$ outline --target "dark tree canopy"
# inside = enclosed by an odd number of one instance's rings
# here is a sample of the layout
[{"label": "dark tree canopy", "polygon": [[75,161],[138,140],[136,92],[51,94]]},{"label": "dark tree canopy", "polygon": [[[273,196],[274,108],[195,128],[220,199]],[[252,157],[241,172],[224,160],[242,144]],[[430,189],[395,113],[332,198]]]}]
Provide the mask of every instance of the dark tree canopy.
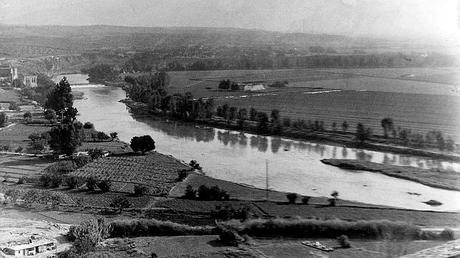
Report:
[{"label": "dark tree canopy", "polygon": [[136,136],[131,139],[130,147],[136,152],[140,152],[139,151],[143,154],[146,154],[144,153],[155,149],[155,141],[149,135],[146,135],[142,136]]},{"label": "dark tree canopy", "polygon": [[62,111],[66,109],[74,107],[73,106],[73,97],[71,93],[71,87],[69,83],[66,78],[65,76],[47,96],[47,100],[45,104],[45,108],[50,109],[52,109],[56,111]]},{"label": "dark tree canopy", "polygon": [[48,142],[51,148],[55,153],[60,154],[65,154],[70,155],[74,153],[77,148],[81,143],[80,133],[74,124],[67,124],[57,127],[53,127],[49,133],[50,137],[49,142]]},{"label": "dark tree canopy", "polygon": [[4,112],[0,112],[0,127],[4,127],[7,123],[8,121],[8,117]]}]

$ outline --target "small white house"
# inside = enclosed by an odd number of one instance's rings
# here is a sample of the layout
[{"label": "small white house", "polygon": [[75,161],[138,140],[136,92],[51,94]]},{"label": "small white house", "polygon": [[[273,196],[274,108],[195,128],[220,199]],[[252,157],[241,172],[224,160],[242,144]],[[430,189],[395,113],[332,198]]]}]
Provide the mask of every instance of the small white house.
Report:
[{"label": "small white house", "polygon": [[265,89],[264,85],[260,84],[256,84],[252,85],[253,84],[249,84],[244,86],[244,91],[258,91],[263,90]]}]

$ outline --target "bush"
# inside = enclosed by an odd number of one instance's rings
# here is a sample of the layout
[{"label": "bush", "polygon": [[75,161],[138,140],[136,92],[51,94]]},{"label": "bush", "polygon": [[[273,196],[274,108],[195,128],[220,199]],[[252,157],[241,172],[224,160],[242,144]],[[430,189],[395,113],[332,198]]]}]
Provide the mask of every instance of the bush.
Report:
[{"label": "bush", "polygon": [[186,170],[182,170],[178,171],[178,176],[177,181],[181,182],[182,181],[187,177],[188,173],[188,171]]},{"label": "bush", "polygon": [[185,188],[185,193],[183,197],[186,199],[195,199],[196,197],[197,191],[193,189],[194,188],[190,185],[187,185],[186,190]]},{"label": "bush", "polygon": [[382,220],[358,221],[353,222],[341,220],[325,220],[303,219],[254,219],[243,222],[235,220],[224,222],[227,226],[234,229],[240,234],[247,234],[251,236],[264,237],[299,237],[303,238],[312,237],[317,237],[334,238],[341,235],[346,235],[353,238],[376,239],[436,239],[437,236],[426,234],[418,227],[407,223]]},{"label": "bush", "polygon": [[105,222],[103,218],[96,219],[92,219],[84,221],[78,226],[71,226],[67,235],[67,237],[69,240],[74,242],[73,245],[77,253],[85,253],[94,250],[97,245],[105,238],[108,237],[109,230],[109,226]]},{"label": "bush", "polygon": [[239,235],[236,231],[220,225],[217,226],[219,233],[219,241],[224,244],[226,245],[233,246],[238,246],[238,245],[242,238]]},{"label": "bush", "polygon": [[339,194],[337,191],[333,191],[331,194],[332,198],[330,198],[328,199],[329,205],[330,206],[336,206],[336,202],[338,198]]},{"label": "bush", "polygon": [[196,160],[191,160],[189,163],[189,164],[193,169],[198,170],[202,170],[202,168]]},{"label": "bush", "polygon": [[100,158],[104,156],[104,150],[97,148],[93,149],[88,150],[88,154],[91,158],[92,159],[94,160]]},{"label": "bush", "polygon": [[217,205],[215,209],[211,211],[211,218],[215,220],[228,221],[226,220],[237,219],[243,221],[248,220],[250,215],[249,213],[250,209],[247,207],[243,207],[236,209],[231,206],[226,206],[222,207]]},{"label": "bush", "polygon": [[50,186],[51,182],[51,176],[47,174],[44,174],[40,176],[39,180],[39,184],[44,187],[46,187]]},{"label": "bush", "polygon": [[340,246],[340,247],[345,248],[349,248],[351,247],[351,243],[350,243],[347,235],[342,235],[337,238],[337,239]]},{"label": "bush", "polygon": [[145,135],[143,136],[136,136],[131,139],[130,146],[133,150],[135,152],[139,152],[139,150],[142,154],[146,154],[144,153],[155,149],[155,141],[149,135]]},{"label": "bush", "polygon": [[22,176],[24,177],[19,178],[17,182],[17,184],[24,184],[26,181],[26,177]]},{"label": "bush", "polygon": [[97,187],[103,192],[109,192],[111,187],[111,182],[107,180],[103,180],[97,183]]},{"label": "bush", "polygon": [[306,205],[310,204],[309,203],[309,200],[312,198],[309,196],[303,196],[302,199],[302,203]]},{"label": "bush", "polygon": [[121,196],[117,196],[119,197],[114,198],[109,206],[116,209],[121,213],[123,209],[125,209],[131,207],[131,202],[126,198]]},{"label": "bush", "polygon": [[198,198],[201,200],[229,200],[229,195],[225,192],[227,191],[221,190],[218,186],[214,186],[210,188],[204,185],[201,185],[198,189]]},{"label": "bush", "polygon": [[296,193],[290,193],[286,194],[286,196],[290,204],[295,204],[296,202],[296,198],[297,200],[298,196]]},{"label": "bush", "polygon": [[90,122],[86,122],[83,126],[83,128],[88,129],[94,129],[94,124]]},{"label": "bush", "polygon": [[61,175],[51,175],[51,182],[50,186],[53,188],[55,188],[59,187],[62,183],[63,179]]},{"label": "bush", "polygon": [[105,140],[110,139],[110,136],[109,136],[105,133],[101,131],[97,132],[97,139],[101,140]]},{"label": "bush", "polygon": [[137,219],[135,220],[127,220],[113,221],[110,225],[111,230],[110,235],[111,238],[120,237],[130,237],[153,236],[166,236],[189,235],[211,235],[216,233],[216,231],[213,227],[207,226],[192,226],[181,224],[174,223],[169,221],[161,221],[153,219]]},{"label": "bush", "polygon": [[73,176],[69,177],[67,177],[65,181],[66,185],[71,189],[73,189],[77,188],[82,185],[82,180],[80,178]]},{"label": "bush", "polygon": [[447,228],[445,229],[441,232],[439,234],[439,238],[442,240],[453,240],[455,239],[453,230]]},{"label": "bush", "polygon": [[146,186],[140,185],[135,185],[134,188],[134,195],[137,196],[142,196],[148,193],[148,188]]},{"label": "bush", "polygon": [[92,177],[90,177],[86,179],[86,186],[88,190],[93,191],[94,191],[97,183],[96,179]]}]

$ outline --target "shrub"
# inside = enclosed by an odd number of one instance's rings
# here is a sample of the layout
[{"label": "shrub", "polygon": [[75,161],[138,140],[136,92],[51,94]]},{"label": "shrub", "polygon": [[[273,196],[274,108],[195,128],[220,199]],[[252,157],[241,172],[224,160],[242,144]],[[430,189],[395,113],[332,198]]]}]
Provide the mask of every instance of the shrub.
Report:
[{"label": "shrub", "polygon": [[135,220],[127,220],[113,221],[110,225],[111,230],[110,235],[111,238],[120,237],[130,237],[153,236],[165,236],[188,235],[211,235],[216,233],[216,231],[213,227],[207,226],[192,226],[181,224],[174,223],[169,221],[161,221],[153,219],[137,219]]},{"label": "shrub", "polygon": [[111,187],[111,182],[107,180],[103,180],[97,183],[97,187],[103,192],[109,192]]},{"label": "shrub", "polygon": [[202,168],[196,160],[191,160],[189,163],[189,164],[193,169],[198,170],[202,170]]},{"label": "shrub", "polygon": [[186,170],[179,170],[178,172],[178,176],[177,181],[181,182],[182,181],[187,177],[188,173],[188,171]]},{"label": "shrub", "polygon": [[24,113],[23,117],[25,121],[30,121],[32,118],[32,113],[29,111],[28,111]]},{"label": "shrub", "polygon": [[52,164],[44,169],[44,172],[51,175],[64,175],[69,173],[73,171],[78,168],[77,164],[74,161],[70,160],[62,160]]},{"label": "shrub", "polygon": [[441,232],[439,234],[439,238],[443,240],[452,240],[456,238],[454,238],[454,234],[453,230],[447,228],[445,229]]},{"label": "shrub", "polygon": [[71,226],[67,235],[67,237],[69,240],[74,242],[73,245],[77,253],[83,253],[93,251],[98,244],[105,238],[108,237],[109,230],[109,226],[105,222],[103,218],[96,219],[92,219],[84,221],[78,226]]},{"label": "shrub", "polygon": [[22,176],[24,177],[19,178],[17,182],[17,184],[24,184],[26,180],[26,177]]},{"label": "shrub", "polygon": [[249,214],[250,209],[247,207],[243,207],[236,209],[231,206],[226,206],[222,207],[217,205],[215,209],[211,211],[211,218],[215,220],[228,221],[226,220],[237,219],[243,221],[247,220],[248,219],[250,215]]},{"label": "shrub", "polygon": [[290,204],[295,204],[296,202],[296,198],[297,200],[298,196],[296,193],[290,193],[286,194],[286,196]]},{"label": "shrub", "polygon": [[219,225],[217,226],[219,233],[219,241],[224,244],[226,245],[233,246],[238,246],[239,242],[241,239],[241,238],[238,233],[234,230],[228,228],[221,225]]},{"label": "shrub", "polygon": [[347,235],[342,235],[337,238],[337,239],[340,246],[340,247],[345,248],[350,248],[351,246],[351,244],[349,240]]},{"label": "shrub", "polygon": [[101,140],[105,140],[110,139],[110,136],[109,136],[105,133],[101,131],[97,132],[97,139]]},{"label": "shrub", "polygon": [[18,146],[14,151],[17,153],[19,153],[23,151],[23,147],[22,146]]},{"label": "shrub", "polygon": [[90,122],[86,122],[83,126],[83,128],[88,129],[94,129],[94,124]]},{"label": "shrub", "polygon": [[116,209],[121,213],[123,209],[125,209],[131,207],[131,202],[126,198],[121,196],[117,196],[119,197],[114,198],[109,206]]},{"label": "shrub", "polygon": [[193,189],[194,188],[190,185],[187,185],[186,190],[185,188],[185,193],[183,197],[186,199],[195,199],[196,197],[197,191]]},{"label": "shrub", "polygon": [[146,186],[140,185],[135,185],[134,188],[134,195],[137,196],[142,196],[148,193],[148,188]]},{"label": "shrub", "polygon": [[309,203],[309,200],[312,198],[309,196],[303,196],[302,199],[302,203],[306,205],[310,204]]},{"label": "shrub", "polygon": [[92,159],[94,160],[100,158],[104,156],[104,150],[97,148],[93,149],[88,150],[88,153],[91,158]]},{"label": "shrub", "polygon": [[118,133],[116,132],[112,132],[109,134],[112,139],[118,139]]},{"label": "shrub", "polygon": [[50,186],[51,182],[51,176],[47,174],[44,174],[40,176],[39,180],[39,184],[44,187],[46,187]]},{"label": "shrub", "polygon": [[80,168],[84,166],[92,161],[91,157],[87,156],[77,156],[72,158],[72,162],[74,163],[75,169],[73,170]]},{"label": "shrub", "polygon": [[279,237],[317,237],[334,238],[338,236],[346,234],[348,237],[372,239],[436,239],[437,236],[431,236],[422,231],[419,227],[407,223],[382,220],[359,221],[329,220],[298,219],[254,219],[243,222],[234,220],[223,223],[229,227],[234,229],[240,234],[247,234],[251,236],[266,237],[276,236]]},{"label": "shrub", "polygon": [[59,187],[61,184],[63,180],[62,176],[60,175],[51,175],[51,178],[50,187],[55,188]]},{"label": "shrub", "polygon": [[8,121],[8,117],[4,112],[0,112],[0,127],[3,127],[7,125]]},{"label": "shrub", "polygon": [[218,186],[214,186],[210,188],[204,185],[201,185],[198,189],[198,198],[202,200],[229,200],[229,195],[225,192],[227,191],[221,190]]},{"label": "shrub", "polygon": [[93,191],[94,191],[97,183],[96,179],[92,177],[90,177],[86,179],[86,186],[88,190]]},{"label": "shrub", "polygon": [[82,180],[80,178],[73,176],[69,177],[67,177],[65,181],[66,185],[71,189],[73,189],[78,188],[81,184],[82,186]]}]

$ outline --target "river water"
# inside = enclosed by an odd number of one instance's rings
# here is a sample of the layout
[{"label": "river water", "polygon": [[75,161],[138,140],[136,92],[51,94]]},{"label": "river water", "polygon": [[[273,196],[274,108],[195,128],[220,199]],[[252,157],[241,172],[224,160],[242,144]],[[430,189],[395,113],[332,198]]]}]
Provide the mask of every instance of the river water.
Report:
[{"label": "river water", "polygon": [[[460,171],[460,163],[439,161],[426,158],[355,149],[317,143],[291,140],[278,137],[264,137],[208,127],[200,127],[182,123],[162,121],[143,116],[136,116],[130,113],[124,104],[118,101],[127,97],[121,88],[88,85],[73,88],[84,93],[84,99],[75,101],[74,105],[79,111],[79,120],[83,122],[92,121],[97,129],[107,132],[118,132],[120,139],[128,143],[133,136],[149,134],[155,140],[158,152],[172,155],[187,162],[193,159],[198,161],[207,175],[216,178],[254,186],[262,188],[266,188],[266,165],[268,161],[268,180],[270,189],[291,192],[313,196],[329,196],[332,191],[338,191],[342,199],[411,209],[455,211],[460,210],[460,192],[437,189],[413,182],[364,171],[350,171],[323,164],[320,160],[326,158],[362,159],[375,162],[429,168],[442,168]],[[443,205],[434,207],[421,203],[432,199],[441,201]]]}]

